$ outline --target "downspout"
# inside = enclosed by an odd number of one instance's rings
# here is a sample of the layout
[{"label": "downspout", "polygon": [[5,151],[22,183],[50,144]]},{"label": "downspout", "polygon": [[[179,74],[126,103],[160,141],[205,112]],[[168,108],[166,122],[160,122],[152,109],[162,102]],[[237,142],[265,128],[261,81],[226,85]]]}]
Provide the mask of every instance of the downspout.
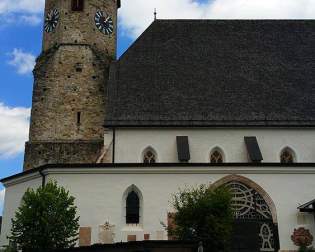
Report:
[{"label": "downspout", "polygon": [[115,161],[115,153],[116,139],[116,130],[117,129],[113,128],[113,145],[112,158],[112,162],[114,165]]},{"label": "downspout", "polygon": [[44,169],[40,169],[39,172],[39,173],[42,177],[42,186],[43,188],[46,184],[46,176],[43,172]]},{"label": "downspout", "polygon": [[315,203],[312,204],[313,210],[313,214],[312,212],[314,219],[314,224],[315,222]]}]

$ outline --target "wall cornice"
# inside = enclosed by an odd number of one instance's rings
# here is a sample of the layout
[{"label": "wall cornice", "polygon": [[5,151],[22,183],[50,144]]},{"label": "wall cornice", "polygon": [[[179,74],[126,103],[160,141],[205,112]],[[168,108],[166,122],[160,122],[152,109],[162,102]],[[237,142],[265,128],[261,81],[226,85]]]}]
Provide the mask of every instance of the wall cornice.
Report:
[{"label": "wall cornice", "polygon": [[315,164],[313,163],[295,164],[287,165],[272,163],[260,163],[256,164],[246,163],[243,164],[239,163],[227,163],[218,165],[208,164],[185,164],[177,163],[175,164],[156,164],[152,165],[142,164],[97,164],[83,165],[77,164],[69,165],[48,165],[3,179],[1,181],[6,187],[41,177],[41,173],[46,176],[53,175],[69,175],[80,174],[84,175],[93,174],[228,174],[232,175],[243,174],[304,174],[315,174]]}]

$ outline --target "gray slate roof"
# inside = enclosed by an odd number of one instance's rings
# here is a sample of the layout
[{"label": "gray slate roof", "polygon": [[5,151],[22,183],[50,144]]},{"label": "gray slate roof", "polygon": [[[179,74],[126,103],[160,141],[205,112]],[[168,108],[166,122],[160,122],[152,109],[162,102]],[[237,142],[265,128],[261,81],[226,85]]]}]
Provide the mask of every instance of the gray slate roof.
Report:
[{"label": "gray slate roof", "polygon": [[108,102],[105,126],[199,126],[203,127],[220,126],[315,126],[315,21],[308,20],[157,20],[149,27],[118,61],[112,65],[108,90]]}]

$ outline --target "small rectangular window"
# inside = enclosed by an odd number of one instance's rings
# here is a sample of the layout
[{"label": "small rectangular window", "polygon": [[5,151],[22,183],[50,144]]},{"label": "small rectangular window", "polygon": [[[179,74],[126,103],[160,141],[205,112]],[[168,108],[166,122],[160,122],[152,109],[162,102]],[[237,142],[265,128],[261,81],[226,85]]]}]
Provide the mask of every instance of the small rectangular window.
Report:
[{"label": "small rectangular window", "polygon": [[83,11],[84,7],[84,0],[72,0],[72,11]]}]

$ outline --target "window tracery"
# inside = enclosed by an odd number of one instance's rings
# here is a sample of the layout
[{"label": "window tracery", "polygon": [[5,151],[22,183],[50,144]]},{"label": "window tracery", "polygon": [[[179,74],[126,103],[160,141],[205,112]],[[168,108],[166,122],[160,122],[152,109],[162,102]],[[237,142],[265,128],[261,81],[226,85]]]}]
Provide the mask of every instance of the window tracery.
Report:
[{"label": "window tracery", "polygon": [[219,149],[215,149],[211,152],[210,157],[210,162],[213,163],[223,163],[224,161],[222,150],[221,152]]},{"label": "window tracery", "polygon": [[234,217],[237,220],[258,222],[259,228],[260,252],[275,251],[275,236],[274,225],[272,221],[272,214],[270,209],[267,203],[261,195],[254,189],[240,182],[236,181],[232,181],[226,184],[227,188],[229,188],[232,195],[232,199],[231,204]]},{"label": "window tracery", "polygon": [[227,184],[228,189],[229,188],[232,195],[232,206],[234,217],[237,219],[272,219],[272,214],[268,205],[263,198],[258,192],[244,184],[236,181],[234,181]]},{"label": "window tracery", "polygon": [[275,250],[274,247],[274,236],[272,228],[266,223],[263,223],[260,228],[260,232],[259,236],[260,238],[260,242],[261,246],[260,247],[260,251],[265,252],[270,251],[268,252],[272,252]]},{"label": "window tracery", "polygon": [[294,163],[295,159],[294,161],[294,155],[292,150],[288,148],[285,148],[281,153],[280,158],[280,162],[286,164]]},{"label": "window tracery", "polygon": [[143,163],[149,164],[156,163],[157,161],[157,157],[154,151],[150,149],[149,149],[145,151],[143,157]]}]

